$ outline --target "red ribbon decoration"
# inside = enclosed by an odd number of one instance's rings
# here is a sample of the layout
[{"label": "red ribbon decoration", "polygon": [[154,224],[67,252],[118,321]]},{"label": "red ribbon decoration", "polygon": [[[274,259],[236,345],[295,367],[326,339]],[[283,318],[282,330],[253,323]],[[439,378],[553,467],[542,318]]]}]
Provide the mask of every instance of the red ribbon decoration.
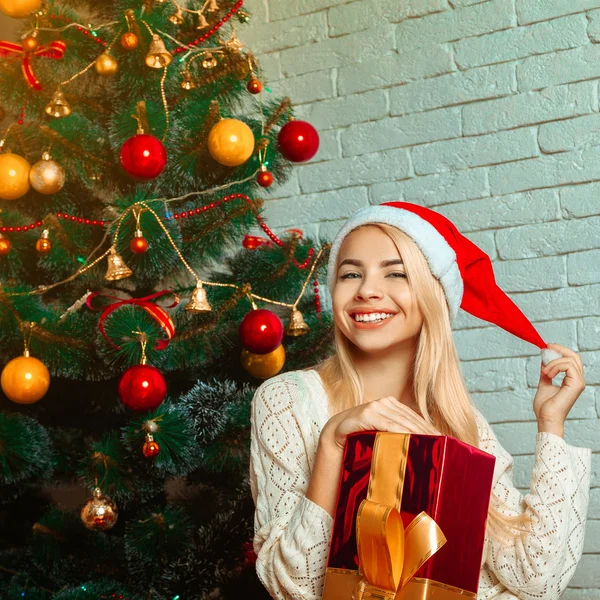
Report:
[{"label": "red ribbon decoration", "polygon": [[40,46],[33,53],[26,52],[21,44],[0,40],[0,57],[7,57],[13,54],[17,56],[23,54],[22,65],[22,71],[26,81],[31,87],[40,91],[43,87],[35,75],[32,68],[31,61],[31,56],[37,56],[56,59],[60,59],[64,56],[66,49],[66,44],[61,41],[54,41],[47,45]]},{"label": "red ribbon decoration", "polygon": [[[167,336],[167,340],[161,340],[153,347],[157,350],[162,350],[167,346],[173,337],[175,332],[175,327],[171,318],[163,308],[149,301],[168,294],[173,294],[175,298],[174,302],[166,308],[174,308],[179,302],[179,296],[168,290],[164,290],[154,294],[140,298],[122,299],[117,297],[96,292],[89,295],[86,300],[86,305],[93,310],[103,310],[98,323],[99,328],[102,334],[109,343],[120,351],[121,347],[113,343],[107,335],[104,326],[104,322],[111,312],[125,305],[133,305],[138,306],[147,312],[161,327],[165,332]],[[104,309],[91,307],[91,299],[97,296],[101,296],[114,299],[119,301],[105,307]]]}]

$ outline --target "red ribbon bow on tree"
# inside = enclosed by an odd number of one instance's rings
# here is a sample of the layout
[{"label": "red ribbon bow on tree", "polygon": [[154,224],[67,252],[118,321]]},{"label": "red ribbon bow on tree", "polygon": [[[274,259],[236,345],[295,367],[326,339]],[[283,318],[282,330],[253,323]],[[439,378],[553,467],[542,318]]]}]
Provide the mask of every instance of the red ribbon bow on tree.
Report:
[{"label": "red ribbon bow on tree", "polygon": [[0,40],[0,57],[7,57],[11,55],[17,56],[22,55],[22,71],[26,81],[31,87],[37,90],[41,90],[42,86],[33,71],[31,63],[31,57],[37,56],[56,59],[60,59],[64,56],[66,49],[66,44],[61,41],[54,41],[47,45],[40,46],[32,52],[27,52],[21,44]]},{"label": "red ribbon bow on tree", "polygon": [[[163,308],[149,301],[167,294],[173,294],[175,298],[174,302],[166,308],[173,308],[179,303],[179,297],[175,294],[167,290],[164,290],[142,298],[121,299],[117,297],[103,294],[99,292],[95,292],[89,295],[86,300],[86,305],[93,310],[103,310],[98,323],[99,328],[102,334],[109,343],[114,347],[120,350],[120,346],[114,344],[106,334],[104,326],[104,322],[111,312],[120,307],[127,305],[134,305],[139,307],[146,311],[161,327],[167,335],[167,339],[158,341],[154,348],[160,351],[168,345],[175,333],[175,327],[171,318]],[[92,307],[91,303],[92,299],[97,296],[101,296],[114,299],[119,301],[105,307],[104,309]]]}]

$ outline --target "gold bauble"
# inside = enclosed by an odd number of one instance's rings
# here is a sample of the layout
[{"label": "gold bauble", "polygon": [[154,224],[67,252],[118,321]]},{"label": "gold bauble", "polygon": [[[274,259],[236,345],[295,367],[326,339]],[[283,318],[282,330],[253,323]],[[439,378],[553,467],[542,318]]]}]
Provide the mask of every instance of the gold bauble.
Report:
[{"label": "gold bauble", "polygon": [[53,194],[59,191],[64,186],[65,180],[65,172],[61,165],[52,159],[48,153],[44,153],[43,158],[32,166],[29,175],[30,184],[34,189],[40,193],[47,195]]},{"label": "gold bauble", "polygon": [[80,515],[81,520],[87,529],[94,531],[105,531],[112,528],[118,520],[118,511],[115,503],[109,497],[104,496],[100,488],[95,488],[93,497],[89,499],[81,510]]},{"label": "gold bauble", "polygon": [[246,349],[243,349],[241,355],[241,361],[243,369],[257,379],[267,379],[277,374],[283,367],[285,363],[285,351],[282,344],[272,352],[265,354],[255,354],[250,352]]},{"label": "gold bauble", "polygon": [[17,18],[24,18],[30,15],[32,12],[40,10],[42,4],[42,0],[0,0],[0,10],[10,17]]},{"label": "gold bauble", "polygon": [[1,388],[5,395],[12,401],[19,404],[31,404],[36,402],[42,398],[46,393],[50,384],[50,375],[45,365],[39,360],[31,356],[25,355],[12,359],[3,369],[0,379]]},{"label": "gold bauble", "polygon": [[26,194],[30,188],[29,177],[29,173],[31,166],[26,159],[13,153],[8,152],[4,154],[0,154],[0,199],[5,200],[14,200],[19,198]]},{"label": "gold bauble", "polygon": [[95,64],[95,68],[98,74],[106,77],[110,77],[116,73],[118,69],[118,62],[112,55],[107,52],[105,52],[96,59]]},{"label": "gold bauble", "polygon": [[23,49],[26,53],[31,53],[35,51],[38,47],[38,41],[35,35],[30,35],[23,38],[21,42]]},{"label": "gold bauble", "polygon": [[137,36],[132,32],[125,32],[121,37],[120,42],[122,47],[126,50],[133,50],[137,48],[139,44],[139,40]]},{"label": "gold bauble", "polygon": [[216,124],[210,131],[208,139],[208,148],[211,155],[217,162],[227,166],[237,166],[242,164],[250,158],[254,149],[255,139],[252,131],[248,125],[236,119],[223,119]]}]

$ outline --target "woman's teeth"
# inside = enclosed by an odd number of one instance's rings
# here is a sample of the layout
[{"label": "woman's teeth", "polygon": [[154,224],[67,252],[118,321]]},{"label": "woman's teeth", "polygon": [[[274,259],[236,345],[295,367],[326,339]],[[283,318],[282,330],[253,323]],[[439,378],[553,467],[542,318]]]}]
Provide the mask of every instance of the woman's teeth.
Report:
[{"label": "woman's teeth", "polygon": [[374,322],[384,320],[390,318],[394,316],[394,314],[382,313],[372,313],[370,314],[354,314],[353,317],[355,321],[360,322]]}]

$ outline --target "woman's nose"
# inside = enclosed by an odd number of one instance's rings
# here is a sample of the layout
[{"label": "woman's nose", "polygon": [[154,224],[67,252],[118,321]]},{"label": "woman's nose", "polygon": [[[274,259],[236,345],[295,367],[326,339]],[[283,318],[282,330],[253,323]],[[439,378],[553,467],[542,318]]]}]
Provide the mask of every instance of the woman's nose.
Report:
[{"label": "woman's nose", "polygon": [[376,283],[372,277],[364,277],[358,290],[357,290],[356,298],[361,299],[382,298],[382,292],[380,286]]}]

